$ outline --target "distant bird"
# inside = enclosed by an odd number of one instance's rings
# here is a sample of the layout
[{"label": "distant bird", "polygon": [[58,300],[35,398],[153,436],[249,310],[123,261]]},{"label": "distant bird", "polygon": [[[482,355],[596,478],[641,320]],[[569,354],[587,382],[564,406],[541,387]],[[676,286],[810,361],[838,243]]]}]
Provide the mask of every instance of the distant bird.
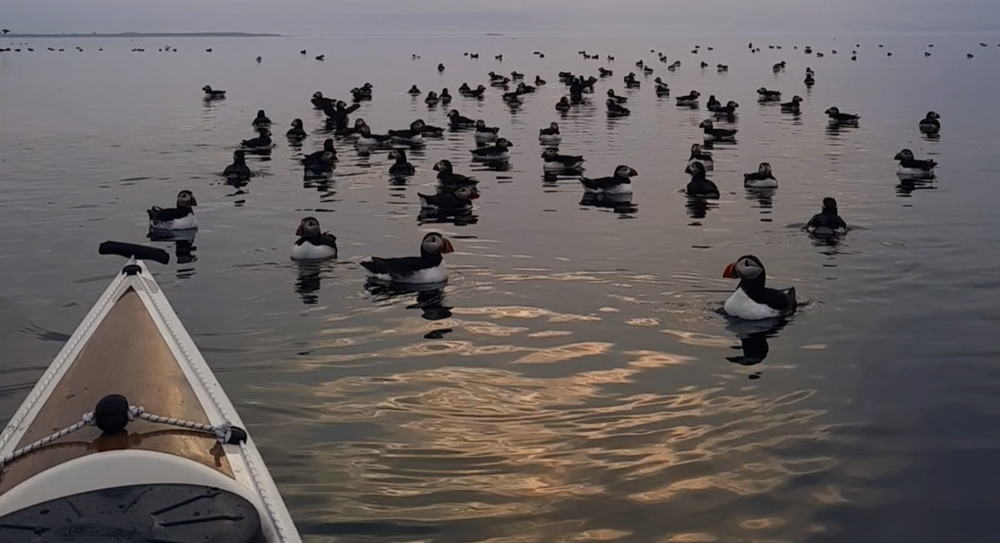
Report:
[{"label": "distant bird", "polygon": [[395,160],[389,171],[390,175],[394,177],[405,177],[415,175],[415,167],[407,161],[407,158],[404,150],[400,149],[394,149],[388,153],[388,158]]},{"label": "distant bird", "polygon": [[563,96],[555,106],[556,110],[563,112],[569,111],[571,109],[571,105],[567,97]]},{"label": "distant bird", "polygon": [[477,144],[482,144],[497,142],[497,136],[499,131],[499,127],[488,127],[483,120],[477,120],[475,125],[476,129],[474,138]]},{"label": "distant bird", "polygon": [[304,172],[306,177],[324,177],[330,174],[333,170],[336,157],[333,153],[327,151],[323,151],[318,160],[309,162],[303,165]]},{"label": "distant bird", "polygon": [[715,128],[712,121],[707,119],[698,124],[703,130],[704,141],[708,143],[717,142],[735,142],[735,136],[738,131],[735,129],[725,129]]},{"label": "distant bird", "polygon": [[287,139],[294,141],[303,141],[308,135],[303,127],[303,121],[297,118],[292,121],[291,126],[292,128],[286,132]]},{"label": "distant bird", "polygon": [[933,178],[935,174],[934,170],[937,164],[935,161],[930,159],[922,160],[915,159],[912,151],[908,149],[904,149],[895,155],[894,159],[899,161],[899,165],[897,169],[897,175],[906,178]]},{"label": "distant bird", "polygon": [[539,130],[539,142],[545,145],[557,145],[561,141],[561,137],[558,123],[552,121],[548,128],[543,128]]},{"label": "distant bird", "polygon": [[421,243],[419,257],[388,258],[373,257],[368,261],[361,262],[362,266],[367,270],[371,279],[381,282],[419,284],[442,283],[448,280],[448,274],[442,255],[455,252],[451,241],[438,233],[432,232],[425,235]]},{"label": "distant bird", "polygon": [[175,208],[167,208],[153,207],[147,210],[149,221],[149,227],[151,231],[164,231],[193,230],[199,227],[192,208],[197,206],[197,201],[192,192],[188,190],[182,190],[177,195]]},{"label": "distant bird", "polygon": [[609,117],[621,117],[630,115],[630,110],[618,104],[614,98],[609,98],[606,102],[607,108],[607,113]]},{"label": "distant bird", "polygon": [[421,91],[417,88],[416,84],[415,86],[414,84],[408,92],[408,94],[415,96],[421,94]]},{"label": "distant bird", "polygon": [[819,237],[830,237],[846,233],[848,227],[845,221],[839,216],[838,211],[837,203],[835,199],[830,197],[823,198],[823,205],[820,213],[813,216],[806,225],[805,229],[810,234]]},{"label": "distant bird", "polygon": [[620,103],[625,103],[629,100],[627,97],[616,95],[614,89],[608,89],[607,94],[609,100],[613,100],[617,103],[622,104]]},{"label": "distant bird", "polygon": [[245,161],[245,152],[242,150],[235,150],[233,156],[233,163],[225,168],[223,175],[229,182],[244,182],[249,180],[252,175],[252,173]]},{"label": "distant bird", "polygon": [[291,259],[298,261],[312,261],[338,258],[338,249],[336,243],[337,238],[328,232],[322,233],[318,219],[311,217],[307,217],[302,219],[295,233],[298,237],[291,250]]},{"label": "distant bird", "polygon": [[566,170],[570,170],[581,171],[585,160],[583,156],[560,155],[557,148],[553,147],[547,147],[540,156],[543,160],[543,170],[553,172],[560,172]]},{"label": "distant bird", "polygon": [[463,212],[471,210],[473,206],[473,200],[479,198],[479,194],[475,187],[471,186],[462,186],[452,191],[446,191],[431,195],[418,193],[418,197],[420,201],[422,209],[440,212]]},{"label": "distant bird", "polygon": [[262,62],[262,57],[260,56],[259,55],[256,59],[257,62],[260,63]]},{"label": "distant bird", "polygon": [[201,89],[204,91],[206,100],[220,100],[225,98],[226,92],[225,90],[215,90],[210,86],[206,85]]},{"label": "distant bird", "polygon": [[211,48],[207,48],[205,51],[209,53],[213,52],[213,49]]},{"label": "distant bird", "polygon": [[919,124],[919,131],[927,135],[935,135],[939,133],[940,129],[939,114],[933,111],[929,111],[924,119],[921,120]]},{"label": "distant bird", "polygon": [[744,188],[764,189],[777,188],[778,184],[772,173],[771,164],[764,162],[760,164],[757,172],[749,173],[744,173]]},{"label": "distant bird", "polygon": [[322,54],[315,57],[315,60],[320,61],[324,61],[325,59],[325,54]]},{"label": "distant bird", "polygon": [[2,34],[5,35],[9,34],[10,32],[10,30],[8,29],[2,29]]},{"label": "distant bird", "polygon": [[723,274],[724,278],[740,279],[740,284],[724,305],[724,311],[729,316],[746,320],[758,320],[771,319],[789,315],[797,309],[796,291],[794,287],[786,290],[779,290],[766,287],[766,270],[757,256],[747,255],[741,257],[726,267]]},{"label": "distant bird", "polygon": [[707,171],[712,171],[714,168],[714,162],[712,154],[704,150],[701,144],[695,143],[691,145],[691,151],[688,163],[687,173],[692,173],[689,171],[694,162],[698,162],[702,164]]},{"label": "distant bird", "polygon": [[535,81],[535,85],[538,86],[542,86],[546,85],[546,81],[541,78],[540,76],[536,76]]},{"label": "distant bird", "polygon": [[479,148],[470,150],[473,160],[485,162],[505,162],[509,160],[510,156],[509,149],[513,144],[504,138],[498,138],[493,146]]},{"label": "distant bird", "polygon": [[781,92],[774,90],[769,90],[764,87],[757,90],[759,102],[776,102],[781,100]]},{"label": "distant bird", "polygon": [[445,67],[444,65],[439,63],[437,69],[439,72],[443,72],[445,71]]},{"label": "distant bird", "polygon": [[332,153],[336,158],[336,150],[334,146],[334,141],[331,137],[324,141],[323,148],[320,150],[305,156],[300,160],[301,164],[306,165],[311,164],[309,163],[320,161],[325,153]]},{"label": "distant bird", "polygon": [[654,80],[655,86],[655,92],[658,97],[668,97],[670,93],[670,90],[668,85],[662,81],[660,77],[658,77]]},{"label": "distant bird", "polygon": [[696,90],[692,90],[689,94],[681,96],[676,97],[676,105],[684,107],[697,107],[699,103],[698,98],[700,97],[700,93]]},{"label": "distant bird", "polygon": [[475,120],[463,116],[456,110],[451,110],[448,114],[449,122],[452,128],[458,129],[461,128],[471,128],[475,126]]},{"label": "distant bird", "polygon": [[438,97],[437,93],[433,91],[429,91],[426,96],[424,102],[429,106],[436,106],[440,102],[440,98]]},{"label": "distant bird", "polygon": [[333,109],[336,103],[336,100],[329,98],[323,96],[322,92],[318,91],[312,95],[311,102],[315,109],[322,110],[329,108]]},{"label": "distant bird", "polygon": [[437,177],[438,182],[441,187],[454,189],[463,186],[474,186],[480,182],[474,178],[460,174],[454,173],[452,163],[447,160],[441,160],[434,165],[433,170],[438,172]]},{"label": "distant bird", "polygon": [[267,128],[260,129],[260,135],[257,137],[242,141],[241,146],[247,149],[256,150],[267,150],[272,148],[272,141],[270,137],[270,132]]},{"label": "distant bird", "polygon": [[579,178],[586,192],[598,194],[618,194],[633,193],[631,178],[639,175],[634,169],[626,165],[619,165],[615,170],[613,175],[609,177],[591,179],[583,177]]},{"label": "distant bird", "polygon": [[782,112],[798,114],[801,112],[800,105],[803,99],[799,96],[795,95],[790,102],[785,102],[780,105]]},{"label": "distant bird", "polygon": [[857,126],[860,116],[855,114],[843,113],[840,112],[839,108],[835,107],[830,107],[825,112],[829,118],[830,125],[851,126]]},{"label": "distant bird", "polygon": [[255,129],[266,128],[271,126],[272,122],[266,115],[264,110],[258,110],[257,115],[253,121],[252,125]]},{"label": "distant bird", "polygon": [[720,192],[716,184],[706,177],[706,166],[699,161],[689,162],[689,164],[685,171],[693,176],[685,188],[685,193],[689,196],[698,198],[717,199],[720,197]]}]

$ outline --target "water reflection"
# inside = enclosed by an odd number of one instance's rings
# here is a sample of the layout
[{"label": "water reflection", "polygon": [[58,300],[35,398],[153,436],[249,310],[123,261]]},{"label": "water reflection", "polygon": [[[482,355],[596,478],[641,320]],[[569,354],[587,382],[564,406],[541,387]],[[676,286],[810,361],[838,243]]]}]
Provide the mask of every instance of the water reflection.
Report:
[{"label": "water reflection", "polygon": [[456,226],[464,226],[476,224],[479,220],[479,215],[472,210],[460,212],[452,212],[429,209],[421,209],[417,217],[418,225],[435,224],[452,224]]},{"label": "water reflection", "polygon": [[[743,366],[754,366],[763,362],[769,354],[769,346],[768,339],[776,337],[781,330],[789,323],[788,319],[770,319],[763,321],[747,321],[731,319],[725,328],[740,340],[740,345],[731,348],[741,351],[740,355],[725,357],[730,362]],[[756,379],[760,377],[760,372],[749,375],[749,379]]]},{"label": "water reflection", "polygon": [[[192,264],[197,261],[197,257],[194,253],[197,249],[194,243],[197,232],[197,229],[187,230],[168,231],[162,230],[149,230],[147,237],[154,242],[174,243],[174,256],[178,265],[187,265]],[[178,279],[183,279],[192,277],[196,270],[191,266],[179,267],[176,271],[176,275]]]},{"label": "water reflection", "polygon": [[913,192],[919,190],[936,190],[937,188],[933,180],[927,179],[914,179],[900,179],[898,184],[895,186],[897,196],[902,197],[910,197]]},{"label": "water reflection", "polygon": [[[699,197],[688,196],[685,205],[686,211],[689,217],[693,219],[700,220],[706,218],[707,214],[710,209],[717,209],[719,205],[717,200],[713,200]],[[694,225],[700,226],[700,223],[695,223]]]},{"label": "water reflection", "polygon": [[318,262],[304,262],[297,262],[297,277],[294,289],[299,296],[302,302],[307,305],[316,305],[319,301],[318,293],[321,288],[322,275],[323,267],[332,265],[330,263]]},{"label": "water reflection", "polygon": [[[421,311],[421,317],[427,320],[436,321],[452,318],[452,311],[453,307],[445,305],[445,290],[446,282],[429,284],[412,285],[398,284],[386,284],[373,281],[368,281],[364,288],[371,294],[373,303],[383,303],[409,297],[416,293],[415,303],[407,305],[405,309],[416,309]],[[451,329],[434,331],[435,338],[439,339],[443,334],[451,331]]]}]

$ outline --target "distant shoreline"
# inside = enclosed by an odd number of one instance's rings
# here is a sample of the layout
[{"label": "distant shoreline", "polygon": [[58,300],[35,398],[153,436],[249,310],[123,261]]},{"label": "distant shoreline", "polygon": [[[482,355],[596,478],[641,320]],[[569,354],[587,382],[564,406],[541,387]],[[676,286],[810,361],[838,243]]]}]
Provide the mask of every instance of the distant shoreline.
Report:
[{"label": "distant shoreline", "polygon": [[183,33],[153,33],[128,32],[124,33],[92,33],[88,34],[78,33],[50,34],[19,34],[11,33],[0,37],[0,39],[11,38],[221,38],[260,37],[283,37],[279,34],[231,32],[205,32]]}]

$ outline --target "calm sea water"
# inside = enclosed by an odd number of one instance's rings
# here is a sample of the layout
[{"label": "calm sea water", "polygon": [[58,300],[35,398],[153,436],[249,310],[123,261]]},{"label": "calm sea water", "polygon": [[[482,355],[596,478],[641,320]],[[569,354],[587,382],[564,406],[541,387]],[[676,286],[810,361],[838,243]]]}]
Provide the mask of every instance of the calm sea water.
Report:
[{"label": "calm sea water", "polygon": [[[294,516],[308,541],[544,542],[563,541],[688,542],[997,541],[1000,434],[997,256],[999,52],[997,36],[925,36],[611,38],[533,37],[382,37],[207,40],[34,40],[35,53],[0,53],[0,388],[0,422],[5,422],[121,265],[95,254],[103,239],[143,242],[149,205],[170,205],[181,188],[196,192],[201,231],[180,259],[154,273],[255,435]],[[328,183],[304,182],[296,158],[321,146],[322,115],[308,104],[314,90],[339,97],[368,80],[376,96],[357,113],[378,132],[407,126],[415,117],[443,127],[446,111],[404,94],[413,83],[425,91],[450,87],[460,112],[494,125],[515,144],[509,172],[477,171],[469,162],[472,134],[450,134],[409,155],[419,174],[405,186],[390,185],[385,152],[363,157],[343,141],[335,174]],[[716,206],[693,210],[682,195],[685,159],[706,115],[655,98],[650,77],[640,90],[625,92],[620,79],[644,58],[678,95],[693,89],[740,103],[739,145],[718,151],[713,178],[725,192]],[[414,254],[424,231],[440,230],[455,240],[451,280],[442,297],[373,295],[364,289],[363,257]],[[730,323],[717,312],[735,284],[720,278],[725,264],[749,252],[765,261],[773,286],[794,286],[809,303],[779,330]],[[622,163],[639,170],[632,209],[600,209],[583,205],[576,181],[543,182],[537,130],[555,120],[563,125],[563,152],[586,155],[588,175],[603,176]],[[482,180],[475,220],[438,224],[420,220],[416,192],[433,190],[432,164],[443,157]],[[218,178],[260,108],[276,122],[272,159],[250,163],[259,175],[240,192]],[[512,114],[492,89],[482,102],[456,96],[460,83],[485,83],[490,70],[540,75],[550,83]],[[302,269],[287,259],[298,220],[313,214],[341,240],[340,261]],[[839,246],[816,244],[797,229],[832,195],[854,229]],[[598,84],[594,102],[560,118],[552,107],[564,91],[558,71],[595,74],[608,65],[616,75]],[[941,163],[936,183],[901,187],[892,158],[904,146]],[[770,161],[781,186],[772,196],[747,193],[740,180],[761,161]],[[798,120],[754,100],[761,85],[806,98]],[[823,111],[832,105],[863,115],[859,129],[828,133]],[[607,120],[602,99],[607,87],[630,96],[631,118]],[[916,124],[929,109],[942,114],[942,138],[921,139]],[[301,149],[289,146],[281,135],[297,116],[312,134]],[[200,88],[207,84],[230,91],[226,101],[205,105]],[[584,61],[580,49],[617,57],[614,63]],[[684,64],[669,74],[650,48]],[[816,70],[817,85],[808,92],[801,83],[806,65]],[[827,55],[821,59],[801,52],[806,44]],[[787,60],[785,73],[770,71],[778,60]],[[765,49],[750,55],[748,41]]]}]

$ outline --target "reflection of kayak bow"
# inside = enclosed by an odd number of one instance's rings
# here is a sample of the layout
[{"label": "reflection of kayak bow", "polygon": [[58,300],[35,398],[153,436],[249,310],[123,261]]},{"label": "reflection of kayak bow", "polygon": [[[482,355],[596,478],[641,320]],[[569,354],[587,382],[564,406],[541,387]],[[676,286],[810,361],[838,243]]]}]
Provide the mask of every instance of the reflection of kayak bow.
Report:
[{"label": "reflection of kayak bow", "polygon": [[118,243],[102,244],[102,253],[133,257],[105,291],[0,435],[0,541],[17,541],[29,528],[34,533],[125,532],[146,540],[295,543],[301,540],[262,458],[237,413],[143,261],[134,257],[166,263],[170,255],[159,249]]}]

